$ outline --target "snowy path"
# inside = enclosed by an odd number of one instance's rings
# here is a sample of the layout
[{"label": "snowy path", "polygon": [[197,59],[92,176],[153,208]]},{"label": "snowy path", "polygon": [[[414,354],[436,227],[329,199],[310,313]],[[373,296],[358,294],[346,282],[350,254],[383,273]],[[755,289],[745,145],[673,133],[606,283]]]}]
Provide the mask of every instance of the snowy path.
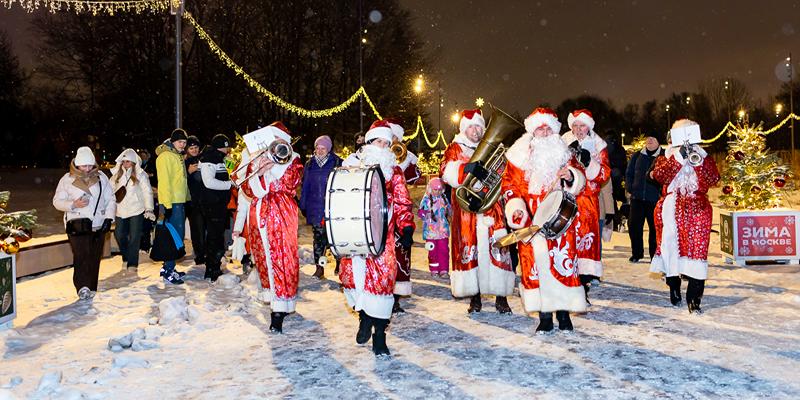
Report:
[{"label": "snowy path", "polygon": [[[496,315],[492,298],[484,297],[484,312],[470,317],[466,314],[467,300],[453,300],[445,281],[428,276],[425,250],[418,244],[414,249],[414,297],[402,301],[408,313],[393,318],[388,339],[392,359],[375,359],[369,346],[355,345],[356,316],[348,312],[336,280],[314,280],[312,265],[302,266],[299,311],[286,319],[284,336],[269,334],[268,309],[255,299],[252,281],[239,283],[232,274],[211,285],[201,280],[203,271],[184,263],[190,274],[186,285],[165,287],[158,278],[158,265],[143,262],[137,274],[121,272],[119,256],[102,262],[100,291],[92,303],[75,303],[70,268],[23,281],[18,286],[20,310],[14,329],[0,332],[0,398],[208,399],[217,398],[426,398],[579,398],[602,399],[633,398],[800,398],[800,268],[793,266],[732,267],[722,264],[717,236],[712,234],[711,269],[701,316],[690,316],[684,308],[669,307],[665,285],[647,273],[647,263],[630,264],[626,234],[615,233],[612,244],[605,244],[606,278],[591,293],[593,305],[587,314],[572,318],[577,330],[572,334],[533,335],[537,320],[522,314],[518,296],[510,299],[514,315]],[[158,322],[160,301],[184,296],[185,305],[171,310],[185,313],[174,323]],[[114,353],[108,349],[109,339],[127,334],[144,327],[132,349]],[[310,250],[310,229],[302,227],[301,254]],[[325,274],[332,278],[332,265]]]}]

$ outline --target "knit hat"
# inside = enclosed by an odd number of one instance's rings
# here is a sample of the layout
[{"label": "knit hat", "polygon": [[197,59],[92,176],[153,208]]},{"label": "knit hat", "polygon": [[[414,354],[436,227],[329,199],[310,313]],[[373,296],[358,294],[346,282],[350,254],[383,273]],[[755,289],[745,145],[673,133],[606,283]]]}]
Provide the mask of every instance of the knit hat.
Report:
[{"label": "knit hat", "polygon": [[589,130],[593,130],[595,123],[592,114],[589,110],[585,109],[580,109],[574,111],[568,115],[568,125],[570,129],[572,129],[573,123],[577,121],[581,122],[589,127]]},{"label": "knit hat", "polygon": [[429,190],[441,190],[443,187],[443,183],[442,179],[438,178],[432,178],[428,185],[429,186]]},{"label": "knit hat", "polygon": [[188,140],[188,137],[186,133],[183,129],[179,128],[178,128],[174,130],[173,130],[170,137],[170,141],[173,142],[181,140]]},{"label": "knit hat", "polygon": [[326,135],[322,135],[324,136],[320,136],[315,140],[314,145],[315,148],[320,145],[326,148],[327,151],[330,152],[332,148],[332,141],[330,137]]},{"label": "knit hat", "polygon": [[557,114],[551,108],[539,107],[534,110],[524,121],[525,128],[527,133],[532,134],[538,128],[544,125],[549,126],[556,135],[560,132],[561,124],[558,120]]},{"label": "knit hat", "polygon": [[130,161],[136,164],[141,164],[141,160],[139,156],[136,151],[130,148],[126,148],[116,159],[115,162],[118,164],[124,161]]},{"label": "knit hat", "polygon": [[365,142],[368,143],[373,140],[379,138],[383,139],[392,144],[394,135],[389,122],[385,120],[376,120],[370,127],[365,136]]},{"label": "knit hat", "polygon": [[84,146],[77,149],[76,155],[74,161],[75,166],[88,165],[97,165],[96,162],[95,157],[91,149],[86,146]]},{"label": "knit hat", "polygon": [[230,146],[230,142],[227,136],[223,134],[218,134],[213,137],[211,142],[211,146],[216,149],[228,148],[232,146]]},{"label": "knit hat", "polygon": [[473,125],[477,125],[485,129],[485,121],[483,117],[480,109],[473,109],[471,110],[465,110],[461,112],[461,116],[459,125],[459,129],[460,133],[464,133],[469,127]]},{"label": "knit hat", "polygon": [[193,146],[201,147],[201,143],[198,137],[193,135],[189,135],[187,139],[186,147],[187,149]]}]

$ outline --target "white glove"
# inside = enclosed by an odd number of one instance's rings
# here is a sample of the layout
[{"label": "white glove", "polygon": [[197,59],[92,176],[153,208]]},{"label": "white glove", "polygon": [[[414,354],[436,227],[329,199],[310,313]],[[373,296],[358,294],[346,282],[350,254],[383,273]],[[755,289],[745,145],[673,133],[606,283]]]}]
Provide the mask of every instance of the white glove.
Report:
[{"label": "white glove", "polygon": [[144,213],[144,218],[149,220],[151,221],[155,221],[156,219],[156,217],[153,211],[151,210],[146,210]]},{"label": "white glove", "polygon": [[236,237],[233,241],[232,245],[228,248],[231,250],[231,255],[232,259],[234,259],[238,261],[242,260],[245,253],[245,239],[242,237]]}]

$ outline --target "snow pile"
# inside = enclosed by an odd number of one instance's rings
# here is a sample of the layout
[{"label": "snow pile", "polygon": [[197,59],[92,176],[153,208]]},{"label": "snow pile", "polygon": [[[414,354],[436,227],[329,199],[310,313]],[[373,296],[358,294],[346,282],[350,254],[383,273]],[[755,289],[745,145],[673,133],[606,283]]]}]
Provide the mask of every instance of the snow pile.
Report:
[{"label": "snow pile", "polygon": [[125,349],[130,349],[135,352],[153,349],[160,347],[157,341],[163,332],[159,328],[153,327],[148,327],[146,328],[137,328],[129,334],[113,338],[108,341],[108,349],[115,353],[119,353]]},{"label": "snow pile", "polygon": [[187,304],[184,296],[177,296],[179,297],[168,298],[163,300],[158,304],[159,312],[159,317],[158,321],[159,325],[169,325],[177,322],[188,321],[189,317],[187,309]]}]

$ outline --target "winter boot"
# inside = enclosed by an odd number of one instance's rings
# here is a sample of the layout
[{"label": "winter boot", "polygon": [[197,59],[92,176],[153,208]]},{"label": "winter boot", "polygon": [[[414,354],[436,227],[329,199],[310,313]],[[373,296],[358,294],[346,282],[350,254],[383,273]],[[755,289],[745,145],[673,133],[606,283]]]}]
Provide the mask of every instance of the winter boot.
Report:
[{"label": "winter boot", "polygon": [[362,310],[359,313],[359,326],[358,331],[356,337],[356,344],[364,344],[369,340],[372,333],[373,319]]},{"label": "winter boot", "polygon": [[271,318],[270,331],[272,332],[282,334],[282,326],[284,317],[288,314],[283,312],[271,312]]},{"label": "winter boot", "polygon": [[316,270],[314,274],[312,276],[319,279],[324,279],[324,269],[322,266],[318,265],[316,265]]},{"label": "winter boot", "polygon": [[688,282],[687,286],[686,297],[687,305],[690,313],[698,314],[702,314],[702,309],[701,311],[700,305],[704,290],[704,280],[700,280],[692,278],[688,278]]},{"label": "winter boot", "polygon": [[403,313],[406,311],[401,307],[400,302],[400,300],[401,296],[397,294],[394,294],[394,302],[393,306],[392,311],[393,314],[398,313]]},{"label": "winter boot", "polygon": [[481,311],[482,305],[480,292],[470,298],[470,305],[468,311],[468,313],[476,313]]},{"label": "winter boot", "polygon": [[580,282],[584,289],[585,293],[585,299],[587,306],[591,306],[591,304],[588,297],[588,294],[590,290],[591,281],[596,277],[592,275],[579,275]]},{"label": "winter boot", "polygon": [[552,312],[539,312],[539,316],[540,322],[535,331],[538,333],[541,332],[545,333],[552,331],[554,327],[553,322],[552,316]]},{"label": "winter boot", "polygon": [[[681,295],[680,291],[681,287],[681,281],[680,277],[676,276],[666,277],[666,282],[669,287],[670,297],[670,301],[673,306],[679,306],[681,302]],[[688,288],[687,290],[687,302],[689,297]]]},{"label": "winter boot", "polygon": [[249,275],[249,273],[252,267],[252,262],[250,254],[245,254],[242,259],[241,261],[243,272],[245,276]]},{"label": "winter boot", "polygon": [[573,331],[573,326],[568,311],[556,311],[556,318],[559,324],[558,326],[559,330],[566,331]]},{"label": "winter boot", "polygon": [[221,270],[218,268],[209,268],[207,265],[204,275],[204,279],[210,279],[211,282],[215,282],[222,274]]},{"label": "winter boot", "polygon": [[372,346],[374,354],[377,356],[382,355],[390,355],[390,352],[386,344],[386,337],[385,330],[389,322],[389,319],[384,319],[372,318],[375,328],[374,333],[372,336],[373,346]]},{"label": "winter boot", "polygon": [[512,312],[511,308],[508,303],[507,298],[508,297],[502,296],[497,296],[496,299],[496,311],[500,314],[511,314]]}]

